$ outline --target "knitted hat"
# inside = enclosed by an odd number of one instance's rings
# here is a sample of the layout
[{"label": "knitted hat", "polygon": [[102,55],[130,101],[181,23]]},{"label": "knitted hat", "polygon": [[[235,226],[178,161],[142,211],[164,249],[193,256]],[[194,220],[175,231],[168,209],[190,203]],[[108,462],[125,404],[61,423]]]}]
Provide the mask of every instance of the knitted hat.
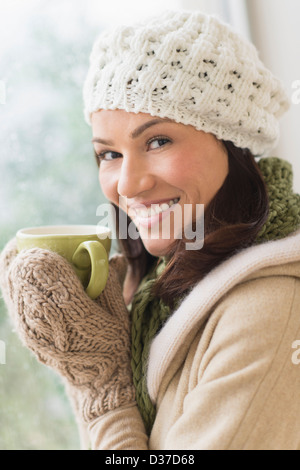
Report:
[{"label": "knitted hat", "polygon": [[219,139],[232,141],[237,147],[247,148],[255,155],[264,154],[278,143],[279,127],[278,119],[290,106],[282,85],[263,64],[260,60],[256,48],[227,25],[215,17],[198,12],[184,11],[167,11],[160,16],[143,21],[133,26],[123,26],[103,32],[94,44],[90,59],[90,67],[83,90],[86,120],[90,125],[90,114],[101,109],[120,109],[136,113],[142,112],[163,118],[167,117],[175,121],[215,135]]}]

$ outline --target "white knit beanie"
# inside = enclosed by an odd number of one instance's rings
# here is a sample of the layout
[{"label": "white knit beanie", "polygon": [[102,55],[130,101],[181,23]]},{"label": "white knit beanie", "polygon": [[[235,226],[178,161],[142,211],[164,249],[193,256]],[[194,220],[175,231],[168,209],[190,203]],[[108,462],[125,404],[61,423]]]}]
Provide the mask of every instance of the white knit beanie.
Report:
[{"label": "white knit beanie", "polygon": [[215,17],[198,12],[184,11],[166,11],[165,13],[132,26],[123,26],[113,30],[104,31],[95,42],[90,59],[90,66],[83,90],[86,121],[90,124],[90,114],[103,108],[107,110],[120,109],[136,113],[140,112],[163,118],[167,117],[175,121],[215,135],[218,139],[232,141],[237,147],[247,148],[255,155],[265,154],[277,144],[279,136],[279,126],[278,119],[289,107],[289,102],[282,85],[264,65],[260,60],[256,48],[226,24]]}]

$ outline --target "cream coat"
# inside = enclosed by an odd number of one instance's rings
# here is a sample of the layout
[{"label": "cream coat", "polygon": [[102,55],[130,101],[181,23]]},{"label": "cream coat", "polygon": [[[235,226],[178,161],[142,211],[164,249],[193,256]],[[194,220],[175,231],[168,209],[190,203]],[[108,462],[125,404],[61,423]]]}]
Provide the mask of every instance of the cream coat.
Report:
[{"label": "cream coat", "polygon": [[300,450],[300,230],[291,236],[280,241],[270,242],[244,250],[217,268],[196,286],[168,321],[154,340],[151,346],[147,377],[149,393],[157,408],[157,414],[150,440],[146,435],[137,407],[125,407],[104,415],[89,427],[89,437],[93,449],[136,450],[281,450]]}]

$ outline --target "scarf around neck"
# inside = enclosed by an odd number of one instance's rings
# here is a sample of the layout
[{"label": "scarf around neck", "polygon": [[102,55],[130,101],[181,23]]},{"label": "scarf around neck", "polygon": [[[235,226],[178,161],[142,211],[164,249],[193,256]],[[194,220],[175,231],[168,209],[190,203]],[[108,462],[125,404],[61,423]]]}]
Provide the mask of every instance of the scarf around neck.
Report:
[{"label": "scarf around neck", "polygon": [[[131,364],[136,392],[136,401],[148,435],[150,435],[156,412],[155,406],[151,401],[147,391],[146,376],[150,345],[154,338],[172,313],[169,307],[160,299],[154,296],[151,291],[157,277],[161,275],[166,265],[166,261],[163,257],[158,265],[154,266],[142,281],[133,299],[131,306],[132,332],[132,357]],[[269,201],[269,216],[258,236],[255,243],[260,243],[283,238],[295,231],[300,225],[300,195],[293,193],[293,173],[291,163],[273,156],[259,160],[258,164],[267,186]]]}]

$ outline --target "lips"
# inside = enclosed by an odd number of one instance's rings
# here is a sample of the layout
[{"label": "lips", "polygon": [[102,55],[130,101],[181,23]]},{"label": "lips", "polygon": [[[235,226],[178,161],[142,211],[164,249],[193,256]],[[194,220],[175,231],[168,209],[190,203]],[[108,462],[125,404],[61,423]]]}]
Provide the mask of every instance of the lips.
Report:
[{"label": "lips", "polygon": [[161,205],[166,203],[167,204],[171,201],[177,200],[180,198],[176,197],[170,198],[172,197],[163,199],[156,200],[144,201],[139,203],[131,204],[129,205],[129,209],[133,209],[135,210],[141,208],[148,208],[152,206]]},{"label": "lips", "polygon": [[169,214],[179,202],[180,198],[175,198],[169,199],[150,204],[149,203],[142,205],[141,204],[132,206],[131,205],[129,214],[134,220],[136,224],[141,226],[148,227],[157,223]]},{"label": "lips", "polygon": [[179,198],[173,198],[175,199],[168,200],[165,202],[153,204],[146,206],[147,205],[140,206],[136,206],[134,210],[135,210],[135,214],[139,217],[145,218],[149,217],[154,216],[161,213],[166,211],[175,204],[179,203]]}]

